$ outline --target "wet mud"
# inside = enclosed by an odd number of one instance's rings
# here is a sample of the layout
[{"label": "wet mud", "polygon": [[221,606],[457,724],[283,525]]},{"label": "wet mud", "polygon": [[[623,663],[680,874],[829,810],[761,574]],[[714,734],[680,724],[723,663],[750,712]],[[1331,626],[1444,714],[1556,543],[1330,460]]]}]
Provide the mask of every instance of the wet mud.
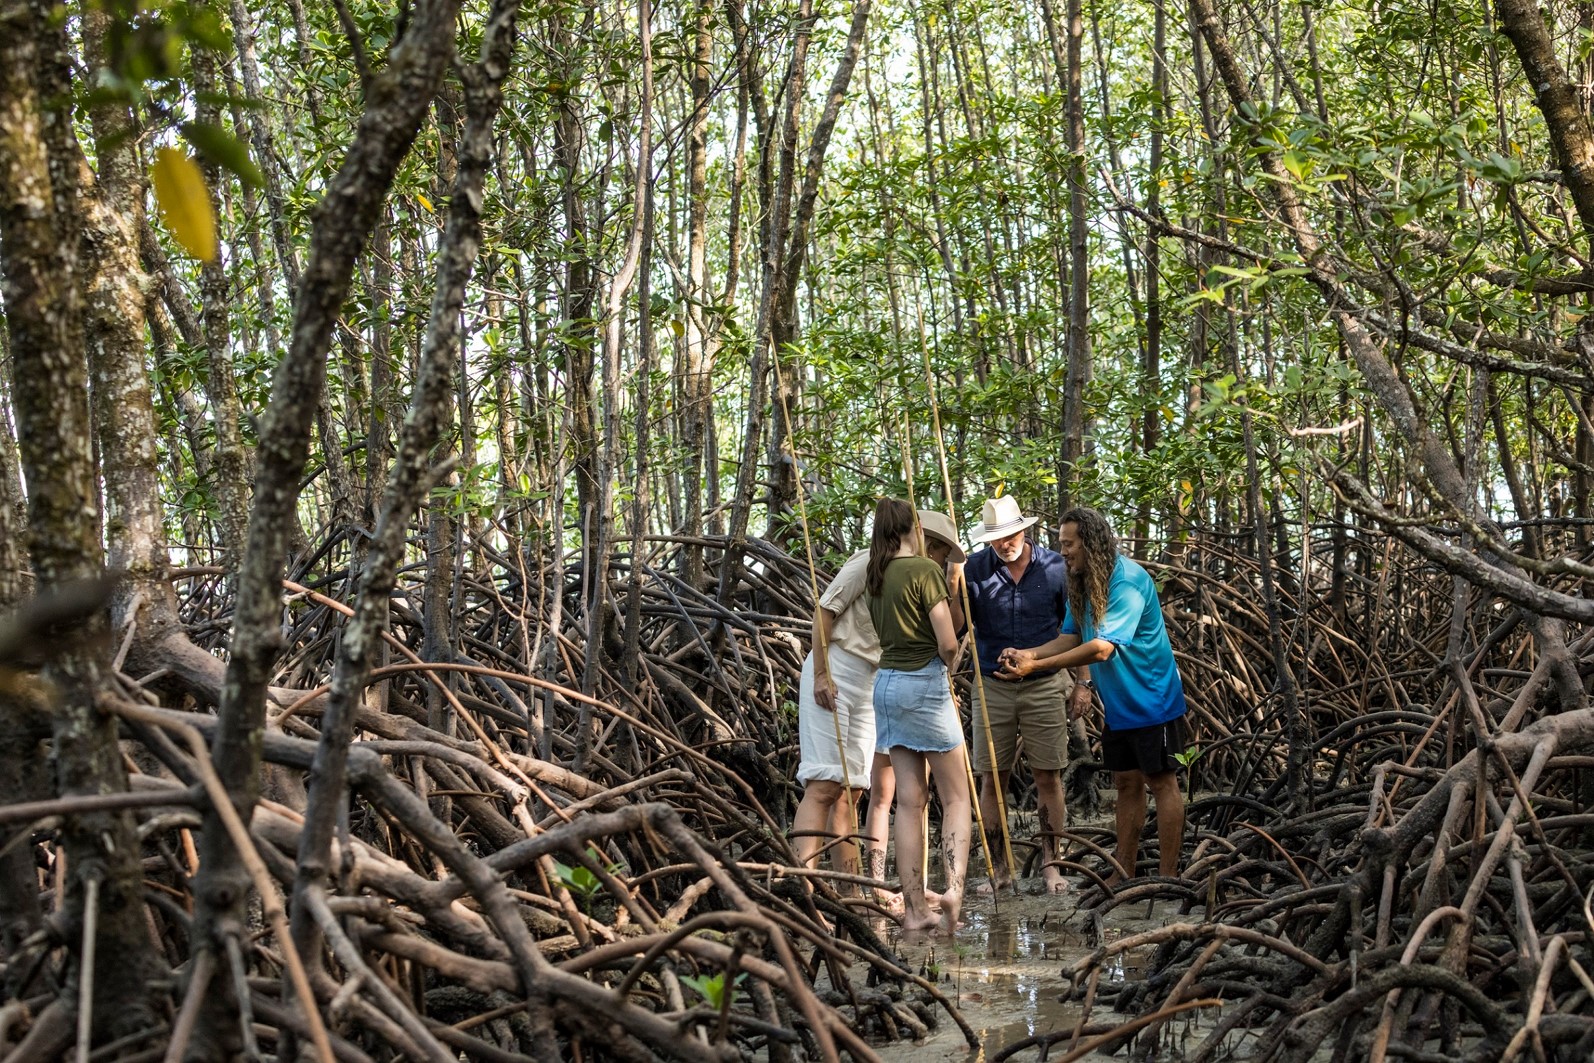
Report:
[{"label": "wet mud", "polygon": [[[1005,894],[995,902],[988,896],[971,897],[964,914],[964,924],[953,941],[888,930],[891,944],[916,973],[936,979],[942,991],[956,1003],[982,1042],[972,1049],[956,1025],[944,1017],[928,1039],[875,1046],[881,1058],[888,1063],[982,1063],[1008,1047],[1039,1034],[1075,1030],[1083,1014],[1080,1003],[1059,1001],[1069,984],[1064,970],[1095,950],[1099,934],[1103,941],[1180,920],[1177,907],[1164,901],[1151,908],[1143,903],[1111,914],[1097,926],[1091,913],[1080,909],[1078,892],[1055,896],[1039,894],[1040,880],[1022,882],[1019,895]],[[1140,978],[1139,956],[1120,957],[1103,972],[1104,981]],[[1112,1020],[1115,1014],[1098,1006],[1090,1017],[1093,1023]],[[1052,1048],[1054,1060],[1066,1052],[1066,1041]],[[1036,1051],[1025,1051],[1017,1059],[1038,1059]],[[1113,1057],[1093,1055],[1084,1058],[1105,1060]]]}]

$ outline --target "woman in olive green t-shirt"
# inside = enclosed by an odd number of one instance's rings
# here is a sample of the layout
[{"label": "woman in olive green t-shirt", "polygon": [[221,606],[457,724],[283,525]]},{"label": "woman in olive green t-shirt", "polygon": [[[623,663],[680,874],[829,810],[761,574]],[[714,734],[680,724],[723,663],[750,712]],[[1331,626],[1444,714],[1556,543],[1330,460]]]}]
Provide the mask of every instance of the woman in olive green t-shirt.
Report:
[{"label": "woman in olive green t-shirt", "polygon": [[948,681],[948,669],[954,665],[959,651],[943,569],[922,555],[924,542],[915,511],[907,502],[887,498],[877,505],[867,573],[868,606],[882,650],[874,691],[878,747],[889,751],[897,781],[895,834],[905,910],[902,926],[906,931],[938,926],[925,897],[926,858],[920,829],[928,799],[924,770],[927,763],[943,808],[941,835],[946,881],[941,897],[940,929],[950,934],[956,930],[971,838],[971,808],[962,731]]}]

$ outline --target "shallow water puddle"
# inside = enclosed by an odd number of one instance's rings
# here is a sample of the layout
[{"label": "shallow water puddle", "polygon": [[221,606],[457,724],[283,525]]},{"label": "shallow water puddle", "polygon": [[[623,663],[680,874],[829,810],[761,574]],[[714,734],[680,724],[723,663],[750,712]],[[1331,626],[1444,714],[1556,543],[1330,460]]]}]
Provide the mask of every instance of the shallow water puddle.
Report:
[{"label": "shallow water puddle", "polygon": [[[981,1040],[979,1048],[969,1048],[957,1026],[942,1014],[938,1028],[924,1042],[901,1042],[875,1046],[880,1058],[888,1063],[984,1063],[1000,1050],[1037,1035],[1074,1029],[1082,1014],[1078,1002],[1061,1003],[1058,998],[1069,986],[1064,970],[1093,951],[1094,944],[1086,942],[1084,921],[1077,913],[1076,896],[1053,897],[1028,894],[1002,897],[995,907],[989,897],[972,898],[957,938],[952,943],[891,931],[889,940],[914,971],[936,980],[942,992],[953,999]],[[1138,919],[1147,909],[1137,905],[1129,920],[1133,927],[1115,925],[1119,920],[1110,918],[1102,933],[1109,938],[1174,919],[1172,908],[1166,918]],[[1142,957],[1134,955],[1114,957],[1102,978],[1118,980],[1140,977]],[[1098,1007],[1092,1018],[1099,1021],[1109,1015]],[[1036,1053],[1022,1052],[1018,1060],[1038,1059]]]}]

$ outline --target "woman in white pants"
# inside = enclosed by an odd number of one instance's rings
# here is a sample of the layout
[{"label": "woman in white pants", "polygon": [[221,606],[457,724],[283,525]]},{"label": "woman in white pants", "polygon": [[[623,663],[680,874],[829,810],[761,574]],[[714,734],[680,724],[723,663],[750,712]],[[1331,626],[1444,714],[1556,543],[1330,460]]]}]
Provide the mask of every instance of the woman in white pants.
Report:
[{"label": "woman in white pants", "polygon": [[[877,750],[873,690],[881,651],[864,595],[869,550],[861,550],[850,557],[819,599],[811,634],[812,650],[804,662],[799,693],[799,728],[801,763],[796,777],[805,790],[793,822],[793,848],[804,865],[815,865],[822,850],[834,844],[833,864],[840,872],[854,874],[859,871],[852,813],[867,787],[871,795],[864,835],[866,865],[863,872],[876,881],[884,880],[889,819],[896,783],[889,754]],[[922,510],[917,514],[925,531],[927,555],[939,565],[964,561],[952,521],[943,514]],[[896,909],[902,902],[896,894],[877,894],[877,901]],[[843,799],[847,782],[853,787],[852,802]],[[845,750],[846,772],[842,770],[841,750]]]}]

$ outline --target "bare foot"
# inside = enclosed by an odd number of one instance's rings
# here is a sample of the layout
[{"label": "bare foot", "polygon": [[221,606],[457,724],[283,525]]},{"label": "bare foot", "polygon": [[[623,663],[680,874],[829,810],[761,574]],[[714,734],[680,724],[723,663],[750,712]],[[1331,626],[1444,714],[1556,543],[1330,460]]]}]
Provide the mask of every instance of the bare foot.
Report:
[{"label": "bare foot", "polygon": [[958,926],[958,920],[961,904],[961,894],[949,891],[941,894],[941,908],[940,931],[949,937],[954,936]]},{"label": "bare foot", "polygon": [[1013,887],[1013,879],[1009,876],[998,876],[996,882],[994,891],[990,879],[980,882],[976,887],[977,895],[988,896],[997,891],[1010,891]]},{"label": "bare foot", "polygon": [[1063,875],[1059,868],[1049,867],[1043,869],[1043,879],[1045,886],[1045,892],[1052,895],[1065,894],[1071,889],[1071,884]]},{"label": "bare foot", "polygon": [[[883,891],[876,891],[873,897],[874,903],[892,915],[901,915],[905,909],[905,903],[901,894]],[[925,896],[927,907],[931,909],[939,909],[941,902],[940,894],[926,889]]]},{"label": "bare foot", "polygon": [[[900,922],[901,929],[905,932],[912,932],[932,929],[940,925],[940,921],[926,909],[923,913],[919,914],[905,912]],[[943,904],[943,921],[945,909]]]}]

